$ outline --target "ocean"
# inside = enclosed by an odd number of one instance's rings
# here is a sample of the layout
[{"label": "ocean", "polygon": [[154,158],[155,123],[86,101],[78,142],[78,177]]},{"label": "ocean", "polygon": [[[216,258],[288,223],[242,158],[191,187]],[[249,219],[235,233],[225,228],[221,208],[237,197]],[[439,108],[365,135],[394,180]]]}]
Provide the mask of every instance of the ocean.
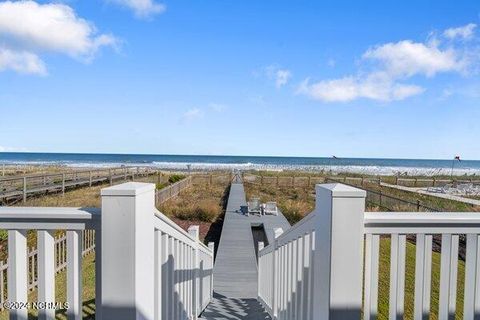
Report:
[{"label": "ocean", "polygon": [[200,155],[157,155],[135,154],[84,154],[62,153],[34,153],[0,152],[0,164],[31,165],[61,165],[73,167],[106,167],[126,165],[131,166],[149,166],[161,169],[180,170],[230,170],[234,169],[247,170],[270,170],[274,171],[289,170],[297,170],[313,172],[326,171],[331,171],[332,173],[345,172],[365,174],[388,175],[394,174],[423,175],[450,175],[453,163],[454,167],[453,175],[480,175],[480,160],[464,160],[460,161],[444,160],[354,158],[276,157],[252,156],[222,156]]}]

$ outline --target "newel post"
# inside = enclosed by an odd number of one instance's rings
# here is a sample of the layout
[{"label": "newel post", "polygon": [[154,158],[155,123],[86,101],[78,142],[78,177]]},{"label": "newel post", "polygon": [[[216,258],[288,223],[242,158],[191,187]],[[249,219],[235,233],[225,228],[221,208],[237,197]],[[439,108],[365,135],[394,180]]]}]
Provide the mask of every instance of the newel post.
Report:
[{"label": "newel post", "polygon": [[198,252],[199,232],[199,226],[191,226],[187,229],[189,234],[196,242],[194,247],[193,268],[193,285],[192,292],[193,290],[192,303],[192,307],[193,313],[191,319],[195,320],[198,319],[198,315],[200,311],[199,309],[201,293],[199,293],[199,287],[200,287],[198,282],[202,280],[199,279],[199,256]]},{"label": "newel post", "polygon": [[364,227],[364,211],[366,191],[341,184],[325,184],[316,186],[315,235],[313,266],[314,276],[313,319],[360,319],[362,303],[363,251]]},{"label": "newel post", "polygon": [[155,248],[154,237],[154,184],[131,182],[102,189],[102,212],[101,235],[102,250],[101,259],[101,292],[102,320],[154,320],[154,314],[154,252]]}]

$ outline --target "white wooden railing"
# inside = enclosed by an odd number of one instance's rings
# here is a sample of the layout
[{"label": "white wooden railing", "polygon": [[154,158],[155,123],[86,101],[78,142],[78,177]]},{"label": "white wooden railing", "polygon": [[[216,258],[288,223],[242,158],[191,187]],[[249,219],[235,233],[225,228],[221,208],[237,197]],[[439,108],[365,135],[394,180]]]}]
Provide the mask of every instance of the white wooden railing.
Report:
[{"label": "white wooden railing", "polygon": [[389,315],[390,319],[403,318],[404,314],[406,249],[407,236],[414,236],[416,244],[415,249],[414,318],[421,319],[428,318],[431,310],[432,256],[432,240],[435,235],[441,239],[440,276],[439,290],[438,313],[438,319],[448,319],[455,318],[457,303],[459,252],[460,239],[467,241],[463,245],[466,250],[465,273],[465,287],[463,291],[463,319],[477,319],[480,315],[480,248],[479,244],[480,226],[480,213],[406,213],[365,213],[366,252],[365,257],[365,298],[364,315],[366,319],[376,318],[378,311],[379,276],[379,251],[380,237],[390,237],[391,241],[390,260],[390,278]]},{"label": "white wooden railing", "polygon": [[[67,265],[67,256],[66,252],[67,242],[67,237],[65,233],[55,236],[54,245],[55,269],[56,273],[60,272],[66,269]],[[37,269],[39,258],[38,247],[28,247],[27,252],[28,278],[28,289],[32,290],[36,288],[38,284],[38,269]],[[0,310],[4,310],[4,303],[7,299],[7,295],[6,288],[8,284],[6,275],[8,272],[8,259],[0,261]],[[85,256],[95,250],[95,230],[83,230],[82,255]]]},{"label": "white wooden railing", "polygon": [[[452,319],[460,315],[457,311],[457,291],[463,295],[463,319],[476,319],[480,317],[480,213],[432,213],[364,212],[365,191],[339,184],[328,184],[316,186],[316,208],[312,213],[281,235],[277,235],[274,242],[259,251],[259,276],[258,297],[273,319],[309,319],[375,319],[379,316],[380,258],[380,241],[390,239],[389,265],[384,267],[382,272],[388,272],[389,294],[382,300],[388,299],[388,319],[404,319],[406,308],[406,248],[408,240],[415,244],[414,277],[413,290],[414,300],[408,308],[413,310],[413,319],[427,319],[433,311],[441,319]],[[439,310],[432,310],[431,298],[435,295],[432,289],[432,239],[440,249]],[[466,249],[464,289],[458,284],[459,249]]]},{"label": "white wooden railing", "polygon": [[[102,189],[102,210],[95,209],[67,208],[38,208],[0,207],[0,229],[8,230],[7,302],[21,305],[28,301],[28,289],[37,284],[38,303],[51,303],[51,307],[39,312],[39,319],[55,319],[55,311],[59,306],[55,302],[55,273],[66,266],[63,259],[66,252],[67,288],[67,318],[72,319],[82,319],[82,252],[88,247],[95,246],[95,318],[107,320],[147,320],[197,319],[213,297],[213,243],[207,247],[199,241],[199,228],[195,225],[186,232],[154,208],[155,186],[151,184],[133,182]],[[37,234],[36,258],[31,262],[27,248],[27,230],[34,230]],[[10,319],[27,320],[27,309],[13,304],[9,309]],[[55,230],[66,230],[66,249],[62,246],[64,240],[55,240],[54,235]],[[82,237],[82,233],[90,235],[94,229],[96,237]]]},{"label": "white wooden railing", "polygon": [[[54,230],[66,230],[66,248],[60,248],[66,255],[67,281],[67,300],[69,307],[66,315],[71,319],[80,319],[82,307],[82,279],[81,275],[82,265],[83,241],[82,232],[86,230],[99,230],[100,224],[100,210],[92,209],[66,208],[40,208],[0,207],[0,229],[8,230],[8,258],[7,281],[7,297],[8,305],[3,306],[9,310],[10,319],[27,319],[28,288],[33,285],[31,279],[35,279],[37,287],[38,302],[52,304],[51,308],[39,310],[39,318],[44,319],[55,319],[55,275],[58,267],[63,268],[65,256],[55,254],[55,248],[60,242],[55,243]],[[32,267],[27,250],[27,230],[37,230],[37,243],[36,266],[35,270],[30,270],[36,275],[32,277],[28,269]],[[100,290],[98,282],[96,290]]]},{"label": "white wooden railing", "polygon": [[102,319],[113,320],[147,319],[164,320],[179,319],[177,320],[197,319],[212,297],[213,257],[213,243],[208,248],[199,241],[198,227],[191,228],[186,232],[155,209],[155,185],[151,184],[130,182],[122,185],[113,186],[102,190],[102,235],[101,274],[102,278],[101,289],[101,297]]},{"label": "white wooden railing", "polygon": [[278,319],[310,319],[312,312],[312,285],[309,280],[312,276],[312,263],[314,231],[312,222],[314,215],[309,215],[299,223],[277,238],[273,244],[260,251],[259,256],[259,297],[264,306],[271,315],[275,309]]},{"label": "white wooden railing", "polygon": [[194,319],[205,309],[213,295],[213,242],[208,247],[199,242],[199,226],[191,226],[187,233],[164,215],[157,211],[155,222],[155,237],[156,263],[155,303],[156,319]]},{"label": "white wooden railing", "polygon": [[365,197],[365,191],[341,184],[327,184],[316,186],[316,207],[314,211],[287,231],[275,238],[274,242],[259,252],[259,300],[274,319],[350,319],[359,319],[361,314],[363,226],[363,216]]}]

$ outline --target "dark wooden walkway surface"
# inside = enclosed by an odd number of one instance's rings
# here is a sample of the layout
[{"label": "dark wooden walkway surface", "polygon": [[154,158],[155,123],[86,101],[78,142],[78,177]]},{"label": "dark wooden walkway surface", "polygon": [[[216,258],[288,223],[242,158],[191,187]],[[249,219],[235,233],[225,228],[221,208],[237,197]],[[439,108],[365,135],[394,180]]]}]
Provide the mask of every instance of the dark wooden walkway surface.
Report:
[{"label": "dark wooden walkway surface", "polygon": [[209,305],[203,314],[201,319],[270,319],[257,300],[258,271],[252,226],[263,225],[269,242],[273,241],[273,230],[281,227],[284,231],[290,228],[290,224],[280,212],[278,216],[245,215],[247,203],[243,185],[240,181],[234,181],[231,186],[221,237],[214,267],[214,290],[215,294],[213,302]]}]

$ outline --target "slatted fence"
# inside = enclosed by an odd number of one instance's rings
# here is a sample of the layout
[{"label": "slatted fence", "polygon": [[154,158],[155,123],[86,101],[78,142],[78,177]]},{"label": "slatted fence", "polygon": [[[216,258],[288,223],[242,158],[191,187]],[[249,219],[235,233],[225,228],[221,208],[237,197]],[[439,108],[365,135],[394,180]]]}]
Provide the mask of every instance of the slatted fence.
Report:
[{"label": "slatted fence", "polygon": [[95,184],[108,182],[112,184],[119,181],[135,180],[136,177],[144,177],[157,172],[147,167],[120,167],[118,168],[97,169],[76,171],[68,171],[56,173],[43,174],[19,176],[5,177],[0,178],[0,201],[10,201],[21,200],[25,203],[28,197],[51,192],[61,192],[63,195],[67,189],[72,189],[80,187],[91,186]]}]

